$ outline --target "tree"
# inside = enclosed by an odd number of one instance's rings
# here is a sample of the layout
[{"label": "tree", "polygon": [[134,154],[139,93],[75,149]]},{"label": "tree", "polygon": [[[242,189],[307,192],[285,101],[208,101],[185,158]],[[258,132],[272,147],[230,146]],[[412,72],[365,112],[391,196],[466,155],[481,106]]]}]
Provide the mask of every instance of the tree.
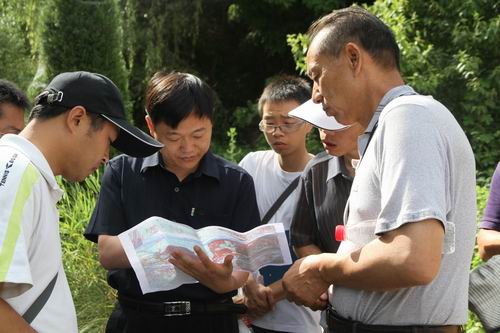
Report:
[{"label": "tree", "polygon": [[23,90],[27,89],[35,72],[36,68],[33,63],[33,37],[32,28],[36,21],[36,16],[34,13],[37,7],[36,1],[30,0],[20,2],[0,0],[0,38],[0,73],[0,77],[14,82]]},{"label": "tree", "polygon": [[500,150],[496,148],[500,140],[500,113],[497,106],[500,89],[500,5],[500,1],[458,0],[422,2],[417,0],[396,0],[391,2],[377,1],[371,10],[393,28],[402,52],[402,71],[406,80],[423,94],[430,94],[445,104],[455,116],[468,136],[475,154],[479,180],[483,181],[492,174],[495,166],[500,159]]},{"label": "tree", "polygon": [[127,74],[122,53],[122,36],[120,12],[117,1],[113,0],[87,1],[81,0],[48,0],[43,9],[40,35],[41,41],[41,51],[39,59],[39,68],[44,69],[45,73],[41,77],[46,81],[61,72],[83,70],[100,73],[109,77],[120,89],[127,101]]},{"label": "tree", "polygon": [[[497,104],[500,88],[500,12],[500,2],[490,2],[478,0],[457,0],[422,2],[418,0],[401,0],[385,1],[379,0],[367,8],[389,25],[394,32],[401,51],[402,74],[406,81],[422,94],[429,94],[441,101],[450,109],[465,131],[472,145],[476,158],[479,182],[483,182],[491,175],[496,164],[500,159],[500,150],[495,148],[500,140],[500,115]],[[305,70],[304,57],[308,42],[303,33],[287,37],[298,66],[298,69]]]},{"label": "tree", "polygon": [[172,71],[195,71],[193,50],[198,40],[199,32],[199,23],[202,11],[201,0],[191,1],[173,0],[169,1],[157,0],[124,0],[123,4],[125,39],[124,53],[127,67],[129,71],[129,86],[132,103],[133,117],[135,124],[144,127],[144,93],[147,82],[152,75],[159,70]]}]

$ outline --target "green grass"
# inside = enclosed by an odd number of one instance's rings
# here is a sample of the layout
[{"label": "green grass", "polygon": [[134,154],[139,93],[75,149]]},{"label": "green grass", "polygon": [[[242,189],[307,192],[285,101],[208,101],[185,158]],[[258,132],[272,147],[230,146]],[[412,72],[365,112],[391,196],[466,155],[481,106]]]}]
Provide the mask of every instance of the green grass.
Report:
[{"label": "green grass", "polygon": [[66,273],[75,304],[80,332],[103,332],[109,315],[113,307],[115,296],[114,290],[107,285],[106,278],[106,272],[99,264],[96,244],[84,239],[83,233],[94,208],[99,187],[99,173],[89,176],[82,184],[77,183],[71,184],[60,180],[60,184],[65,194],[59,205],[61,223],[60,225],[64,265]]},{"label": "green grass", "polygon": [[[99,188],[99,174],[94,174],[87,178],[84,183],[71,184],[60,180],[60,184],[65,194],[59,205],[61,222],[60,226],[65,269],[76,307],[80,332],[84,333],[91,332],[103,332],[106,322],[114,304],[115,296],[115,291],[106,284],[106,272],[100,265],[98,261],[97,248],[95,244],[84,239],[83,234],[94,208]],[[478,221],[483,211],[488,195],[488,188],[477,186],[478,212]],[[470,313],[466,333],[480,333],[485,331],[475,315]],[[481,262],[476,247],[471,267],[475,267]]]},{"label": "green grass", "polygon": [[[476,186],[477,200],[477,219],[478,224],[482,216],[488,197],[489,191],[488,187]],[[465,333],[483,333],[485,332],[479,320],[475,314],[469,311],[469,320],[465,328]],[[474,254],[471,263],[471,269],[476,267],[483,262],[482,261],[479,256],[478,251],[477,244],[474,249]]]}]

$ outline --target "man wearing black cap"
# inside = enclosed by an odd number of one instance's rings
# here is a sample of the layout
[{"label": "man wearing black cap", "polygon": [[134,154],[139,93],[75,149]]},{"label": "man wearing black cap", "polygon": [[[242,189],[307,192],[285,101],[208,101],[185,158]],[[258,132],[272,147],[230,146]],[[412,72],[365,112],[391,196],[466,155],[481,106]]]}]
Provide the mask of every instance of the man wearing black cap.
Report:
[{"label": "man wearing black cap", "polygon": [[160,143],[126,122],[124,106],[119,90],[107,77],[85,71],[59,74],[37,98],[27,126],[19,135],[7,134],[0,139],[0,315],[1,321],[0,332],[78,332],[76,314],[62,263],[56,203],[63,196],[54,176],[60,175],[71,181],[82,181],[108,159],[110,144],[131,155],[144,156],[153,153],[162,147]]}]

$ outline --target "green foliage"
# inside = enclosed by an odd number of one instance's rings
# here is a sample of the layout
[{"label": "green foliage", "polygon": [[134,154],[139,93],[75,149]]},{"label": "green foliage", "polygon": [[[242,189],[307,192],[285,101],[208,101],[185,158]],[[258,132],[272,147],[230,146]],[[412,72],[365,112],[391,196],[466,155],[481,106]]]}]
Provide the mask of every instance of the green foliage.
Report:
[{"label": "green foliage", "polygon": [[93,211],[100,186],[98,173],[90,176],[82,183],[69,183],[59,178],[59,184],[65,193],[58,205],[60,216],[60,229],[63,252],[63,259],[65,270],[75,304],[80,332],[102,332],[115,300],[114,289],[108,286],[106,280],[106,272],[100,265],[98,259],[97,248],[95,244],[83,238],[83,233]]},{"label": "green foliage", "polygon": [[5,0],[0,0],[0,63],[0,78],[9,80],[17,84],[21,89],[26,90],[30,83],[35,72],[36,68],[33,64],[32,58],[31,45],[28,32],[30,25],[31,12],[34,1],[29,1],[17,2]]},{"label": "green foliage", "polygon": [[406,80],[420,92],[426,94],[431,94],[446,105],[453,113],[467,134],[475,153],[478,171],[478,179],[482,184],[500,159],[500,150],[492,149],[500,140],[500,113],[497,106],[500,88],[500,15],[500,1],[458,0],[424,2],[416,0],[395,0],[390,2],[377,0],[370,9],[393,28],[402,52],[402,71]]},{"label": "green foliage", "polygon": [[235,163],[238,163],[244,155],[244,154],[243,150],[239,147],[238,146],[236,142],[237,134],[236,128],[232,127],[227,131],[227,135],[229,139],[229,141],[228,145],[224,154],[223,153],[224,158]]},{"label": "green foliage", "polygon": [[302,74],[306,74],[307,68],[305,58],[307,50],[309,43],[309,39],[307,34],[297,33],[299,34],[287,34],[287,44],[291,47],[291,51],[295,61],[296,65],[296,69]]},{"label": "green foliage", "polygon": [[[476,157],[479,183],[483,185],[500,159],[500,150],[491,148],[500,141],[500,113],[497,105],[500,88],[500,22],[500,1],[491,2],[476,0],[457,0],[424,2],[417,0],[401,0],[385,1],[379,0],[367,8],[382,19],[394,32],[401,51],[401,68],[405,80],[422,94],[430,94],[447,106],[457,119],[468,136]],[[305,69],[304,58],[308,41],[299,35],[289,35],[288,40],[298,69],[303,73]]]},{"label": "green foliage", "polygon": [[41,76],[48,80],[61,72],[83,70],[100,73],[109,77],[120,89],[127,100],[127,74],[122,53],[122,34],[118,3],[117,0],[85,1],[76,0],[47,0],[42,12],[43,20],[41,24],[41,33],[42,43],[40,60],[46,72]]},{"label": "green foliage", "polygon": [[121,2],[125,3],[123,14],[125,45],[124,51],[126,64],[129,72],[129,86],[132,103],[133,122],[139,126],[145,127],[144,115],[144,92],[148,81],[153,74],[159,70],[172,71],[188,71],[196,74],[196,70],[192,70],[194,61],[194,49],[198,42],[200,30],[199,24],[202,12],[202,0],[190,1],[175,0],[171,1],[155,0],[127,0]]},{"label": "green foliage", "polygon": [[[489,190],[487,186],[476,186],[477,204],[477,223],[479,223],[483,214],[484,209],[486,205],[489,193]],[[473,313],[469,311],[469,319],[467,324],[465,327],[465,333],[484,333],[484,330],[477,316]],[[479,256],[477,245],[475,245],[473,257],[471,263],[471,269],[473,269],[482,263],[482,261]]]},{"label": "green foliage", "polygon": [[319,137],[319,132],[317,129],[313,128],[311,132],[307,135],[306,139],[306,143],[307,151],[310,153],[315,155],[319,153],[324,151],[324,148],[321,142],[320,135]]}]

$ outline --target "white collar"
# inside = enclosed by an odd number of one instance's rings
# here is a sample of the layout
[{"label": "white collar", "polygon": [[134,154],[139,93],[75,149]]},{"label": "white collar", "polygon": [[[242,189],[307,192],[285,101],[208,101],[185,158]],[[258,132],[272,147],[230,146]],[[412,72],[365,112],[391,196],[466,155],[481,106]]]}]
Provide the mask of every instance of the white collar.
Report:
[{"label": "white collar", "polygon": [[5,134],[0,140],[0,146],[9,146],[14,148],[27,157],[31,162],[38,170],[47,182],[50,188],[54,191],[60,192],[62,196],[62,191],[59,186],[56,180],[53,172],[48,163],[46,159],[39,149],[31,142],[25,138],[18,135],[10,134]]}]

